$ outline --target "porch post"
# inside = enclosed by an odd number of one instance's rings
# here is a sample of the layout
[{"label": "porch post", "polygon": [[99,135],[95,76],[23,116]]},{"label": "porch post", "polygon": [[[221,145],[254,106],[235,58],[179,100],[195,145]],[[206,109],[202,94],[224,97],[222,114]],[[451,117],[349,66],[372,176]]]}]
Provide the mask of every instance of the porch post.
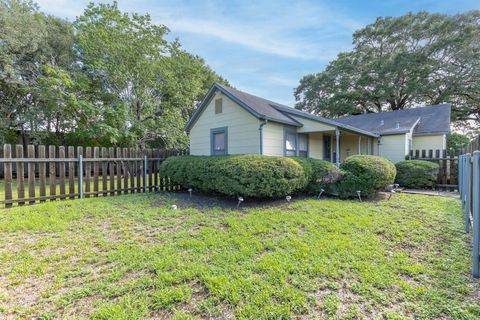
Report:
[{"label": "porch post", "polygon": [[339,166],[340,166],[340,132],[337,126],[335,131],[336,137],[336,165]]},{"label": "porch post", "polygon": [[361,137],[359,134],[358,139],[358,153],[356,154],[361,155]]}]

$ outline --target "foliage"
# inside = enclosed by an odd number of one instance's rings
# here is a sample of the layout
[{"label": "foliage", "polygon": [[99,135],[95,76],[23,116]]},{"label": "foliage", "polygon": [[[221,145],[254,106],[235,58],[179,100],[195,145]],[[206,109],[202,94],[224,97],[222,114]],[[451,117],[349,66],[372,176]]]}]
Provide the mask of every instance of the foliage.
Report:
[{"label": "foliage", "polygon": [[[233,210],[236,200],[225,201],[193,195],[191,199],[181,194],[149,193],[66,201],[56,201],[30,206],[22,206],[0,211],[0,247],[10,249],[1,251],[0,268],[3,289],[1,308],[2,318],[51,319],[78,318],[107,319],[187,318],[290,319],[301,318],[320,319],[328,317],[342,319],[402,319],[414,316],[420,319],[478,319],[480,315],[477,284],[470,276],[471,258],[468,235],[463,232],[463,216],[458,199],[397,194],[388,201],[371,202],[341,201],[331,199],[294,201],[273,206],[251,204],[242,210]],[[178,210],[171,210],[172,204],[178,204]]]},{"label": "foliage", "polygon": [[469,137],[466,135],[460,133],[456,133],[454,132],[447,135],[447,149],[452,149],[452,148],[456,151],[460,148],[462,148],[466,146],[470,141]]},{"label": "foliage", "polygon": [[406,160],[396,163],[395,166],[397,171],[396,180],[395,180],[400,186],[410,188],[431,188],[436,185],[439,166],[438,164],[429,161],[417,160]]},{"label": "foliage", "polygon": [[0,100],[0,116],[5,120],[0,123],[0,135],[10,132],[17,132],[24,136],[30,136],[35,142],[61,144],[144,146],[161,146],[182,148],[188,142],[183,127],[196,105],[214,82],[228,83],[214,72],[202,59],[183,50],[178,40],[170,42],[166,39],[168,28],[160,24],[154,24],[149,15],[131,14],[120,11],[116,2],[109,4],[90,4],[74,24],[42,13],[31,1],[0,0]]},{"label": "foliage", "polygon": [[478,125],[480,121],[480,45],[480,11],[471,11],[455,15],[431,14],[425,12],[413,13],[398,17],[379,18],[373,23],[355,32],[353,36],[353,51],[340,53],[336,59],[331,61],[323,72],[307,75],[301,79],[300,84],[295,91],[295,96],[298,102],[296,107],[321,115],[332,117],[369,112],[377,112],[404,109],[421,104],[436,104],[446,102],[453,103],[453,120],[465,123],[471,119]]},{"label": "foliage", "polygon": [[342,198],[357,197],[357,191],[360,191],[362,197],[372,197],[379,191],[383,191],[390,185],[394,183],[396,173],[396,169],[393,163],[383,157],[368,155],[356,155],[348,157],[340,167],[344,174],[342,179],[334,186],[337,194]]},{"label": "foliage", "polygon": [[305,186],[307,179],[302,167],[292,159],[284,157],[273,157],[257,155],[240,155],[236,156],[184,156],[170,157],[162,163],[161,169],[172,181],[185,187],[191,187],[196,190],[205,192],[218,193],[230,196],[259,197],[279,197],[291,194]]},{"label": "foliage", "polygon": [[326,190],[328,189],[328,186],[337,182],[342,178],[342,174],[338,167],[332,163],[328,161],[310,158],[295,157],[297,158],[292,158],[299,163],[302,167],[306,176],[307,183],[306,184],[302,191],[305,191],[312,194],[318,194],[322,188]]}]

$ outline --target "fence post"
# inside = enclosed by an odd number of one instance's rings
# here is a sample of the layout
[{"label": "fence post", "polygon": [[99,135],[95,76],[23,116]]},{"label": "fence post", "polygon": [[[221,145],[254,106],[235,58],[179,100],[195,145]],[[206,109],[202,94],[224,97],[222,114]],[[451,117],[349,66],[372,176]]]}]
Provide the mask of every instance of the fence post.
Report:
[{"label": "fence post", "polygon": [[475,151],[473,154],[473,207],[472,211],[473,215],[473,223],[472,227],[473,231],[473,244],[472,248],[473,268],[473,276],[476,278],[480,277],[479,263],[480,255],[480,151]]},{"label": "fence post", "polygon": [[[5,188],[4,194],[5,200],[5,207],[7,208],[12,207],[13,203],[12,201],[13,197],[12,188],[12,182],[13,178],[12,169],[12,162],[5,162],[4,166]],[[11,145],[9,144],[5,144],[4,147],[4,156],[7,160],[12,158]]]},{"label": "fence post", "polygon": [[83,198],[83,155],[80,154],[78,155],[79,159],[78,179],[79,183],[79,197],[82,198]]},{"label": "fence post", "polygon": [[147,155],[144,155],[143,173],[143,192],[146,193],[147,183],[146,178],[147,180]]},{"label": "fence post", "polygon": [[470,187],[471,183],[470,179],[471,175],[471,158],[470,154],[467,154],[465,158],[466,158],[465,165],[465,189],[465,232],[468,233],[470,229],[470,202],[471,192]]},{"label": "fence post", "polygon": [[463,155],[460,155],[458,158],[458,189],[460,197],[460,198],[462,205],[462,209],[463,207],[463,190],[462,186],[463,182]]}]

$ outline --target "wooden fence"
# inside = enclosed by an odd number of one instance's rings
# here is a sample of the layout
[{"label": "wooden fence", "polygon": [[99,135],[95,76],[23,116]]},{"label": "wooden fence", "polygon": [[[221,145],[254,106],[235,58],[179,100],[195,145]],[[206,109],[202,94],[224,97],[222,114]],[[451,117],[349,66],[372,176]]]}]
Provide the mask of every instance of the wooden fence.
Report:
[{"label": "wooden fence", "polygon": [[76,147],[28,145],[25,151],[23,145],[18,145],[13,149],[10,144],[5,144],[3,148],[3,155],[0,159],[0,166],[3,166],[4,176],[3,185],[0,179],[0,195],[3,187],[4,200],[0,200],[6,207],[10,207],[14,204],[22,205],[40,202],[88,197],[111,196],[130,193],[177,190],[181,187],[172,184],[169,178],[160,173],[160,163],[169,156],[187,154],[188,150],[169,150],[153,149],[141,150],[132,148]]},{"label": "wooden fence", "polygon": [[458,181],[458,156],[463,154],[463,149],[456,150],[452,149],[447,150],[446,148],[442,150],[438,149],[435,150],[431,149],[427,150],[423,149],[424,150],[411,150],[410,152],[409,159],[416,160],[422,160],[431,161],[439,164],[439,169],[437,183],[437,188],[440,189],[453,191],[457,189]]}]

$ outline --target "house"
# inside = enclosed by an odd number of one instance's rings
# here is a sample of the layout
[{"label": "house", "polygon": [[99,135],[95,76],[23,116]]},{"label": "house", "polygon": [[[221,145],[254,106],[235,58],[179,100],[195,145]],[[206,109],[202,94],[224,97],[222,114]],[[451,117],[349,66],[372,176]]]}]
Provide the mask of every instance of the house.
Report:
[{"label": "house", "polygon": [[445,104],[388,112],[357,115],[334,119],[330,119],[314,115],[218,84],[214,84],[185,127],[190,139],[190,155],[260,154],[275,156],[301,156],[327,160],[338,164],[350,155],[359,154],[379,155],[387,158],[393,162],[403,161],[411,149],[444,149],[446,145],[446,134],[450,131],[450,104]]}]

